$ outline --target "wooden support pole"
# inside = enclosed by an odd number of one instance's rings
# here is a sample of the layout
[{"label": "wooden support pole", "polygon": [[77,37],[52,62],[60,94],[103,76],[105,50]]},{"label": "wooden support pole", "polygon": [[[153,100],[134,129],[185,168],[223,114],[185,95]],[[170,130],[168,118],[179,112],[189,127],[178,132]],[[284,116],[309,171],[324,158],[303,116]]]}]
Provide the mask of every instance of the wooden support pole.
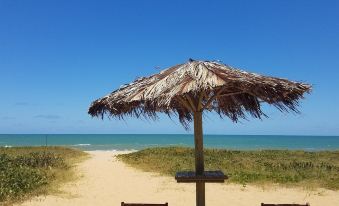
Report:
[{"label": "wooden support pole", "polygon": [[[195,160],[196,174],[199,175],[203,175],[204,171],[204,167],[203,148],[203,140],[202,119],[202,111],[195,111],[194,114],[194,132],[195,152]],[[205,206],[205,182],[201,181],[196,183],[196,205],[199,206]]]}]

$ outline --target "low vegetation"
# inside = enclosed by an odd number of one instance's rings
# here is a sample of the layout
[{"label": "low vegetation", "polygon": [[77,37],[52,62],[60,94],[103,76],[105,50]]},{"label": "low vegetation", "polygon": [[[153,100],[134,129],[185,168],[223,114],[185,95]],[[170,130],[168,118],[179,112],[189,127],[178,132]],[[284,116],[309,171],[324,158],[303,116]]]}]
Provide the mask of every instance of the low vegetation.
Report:
[{"label": "low vegetation", "polygon": [[[300,186],[308,188],[325,188],[335,190],[339,190],[339,151],[328,151],[310,152],[302,151],[280,150],[244,151],[237,151],[217,149],[208,149],[204,151],[205,157],[205,170],[221,170],[230,177],[226,182],[240,183],[244,185],[249,184],[255,184],[259,185],[268,184],[280,184],[286,186]],[[119,155],[118,158],[131,166],[141,169],[145,171],[156,172],[167,175],[174,176],[177,171],[185,171],[194,170],[194,150],[190,148],[172,147],[167,148],[152,148],[139,151],[134,153]]]},{"label": "low vegetation", "polygon": [[59,184],[72,179],[73,175],[72,166],[86,156],[84,152],[72,149],[59,147],[29,147],[7,148],[0,148],[0,205],[6,205],[39,194],[46,194],[49,192],[55,191]]}]

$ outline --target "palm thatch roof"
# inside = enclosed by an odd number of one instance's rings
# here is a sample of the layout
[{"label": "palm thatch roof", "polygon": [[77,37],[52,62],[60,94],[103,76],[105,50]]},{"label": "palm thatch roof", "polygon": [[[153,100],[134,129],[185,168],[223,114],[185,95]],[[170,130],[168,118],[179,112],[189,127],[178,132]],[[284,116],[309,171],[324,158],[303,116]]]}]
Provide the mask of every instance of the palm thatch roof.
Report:
[{"label": "palm thatch roof", "polygon": [[88,113],[93,116],[98,116],[103,118],[105,116],[122,118],[126,115],[138,117],[143,116],[151,118],[157,118],[157,112],[163,112],[169,115],[177,114],[181,123],[186,127],[193,118],[193,112],[206,110],[217,112],[221,117],[225,116],[236,122],[241,118],[246,118],[246,114],[250,114],[253,118],[260,118],[265,115],[261,109],[261,104],[264,102],[274,106],[283,112],[293,111],[298,112],[297,108],[299,100],[303,98],[303,94],[311,92],[311,86],[308,84],[246,72],[218,62],[212,61],[199,61],[190,59],[188,62],[171,67],[149,77],[140,78],[129,84],[124,85],[111,93],[93,102],[90,107]]}]

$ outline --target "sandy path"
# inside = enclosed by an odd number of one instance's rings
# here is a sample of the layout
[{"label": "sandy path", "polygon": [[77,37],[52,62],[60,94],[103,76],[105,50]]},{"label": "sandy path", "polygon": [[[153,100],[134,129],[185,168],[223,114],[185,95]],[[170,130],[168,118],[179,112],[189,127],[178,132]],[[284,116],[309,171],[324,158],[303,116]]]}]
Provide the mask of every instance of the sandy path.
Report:
[{"label": "sandy path", "polygon": [[[92,157],[80,164],[78,168],[79,172],[83,177],[73,183],[69,183],[62,188],[66,195],[59,195],[55,196],[51,195],[44,197],[38,197],[21,204],[23,206],[87,206],[119,206],[121,201],[130,202],[138,202],[159,203],[168,202],[170,206],[195,205],[195,186],[192,184],[176,183],[173,177],[164,177],[151,173],[141,172],[118,161],[113,156],[120,152],[97,151],[89,152]],[[211,205],[254,206],[259,206],[261,202],[272,203],[301,203],[310,202],[312,206],[339,206],[339,192],[335,192],[327,190],[313,191],[305,191],[297,189],[275,188],[265,189],[249,186],[245,188],[239,185],[229,184],[206,184],[206,205],[213,206]]]}]

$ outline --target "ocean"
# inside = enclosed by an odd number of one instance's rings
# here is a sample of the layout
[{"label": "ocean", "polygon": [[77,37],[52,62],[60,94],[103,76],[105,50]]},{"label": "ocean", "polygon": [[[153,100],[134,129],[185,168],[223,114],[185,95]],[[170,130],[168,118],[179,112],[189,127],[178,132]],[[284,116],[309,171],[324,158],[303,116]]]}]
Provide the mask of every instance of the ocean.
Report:
[{"label": "ocean", "polygon": [[[194,141],[193,135],[181,134],[51,134],[47,135],[41,134],[0,134],[0,147],[29,146],[64,146],[76,148],[83,150],[138,150],[150,147],[177,146],[194,147]],[[281,149],[302,150],[312,151],[329,150],[339,150],[339,136],[310,136],[256,135],[204,135],[204,144],[205,148],[221,148],[237,150]]]}]

